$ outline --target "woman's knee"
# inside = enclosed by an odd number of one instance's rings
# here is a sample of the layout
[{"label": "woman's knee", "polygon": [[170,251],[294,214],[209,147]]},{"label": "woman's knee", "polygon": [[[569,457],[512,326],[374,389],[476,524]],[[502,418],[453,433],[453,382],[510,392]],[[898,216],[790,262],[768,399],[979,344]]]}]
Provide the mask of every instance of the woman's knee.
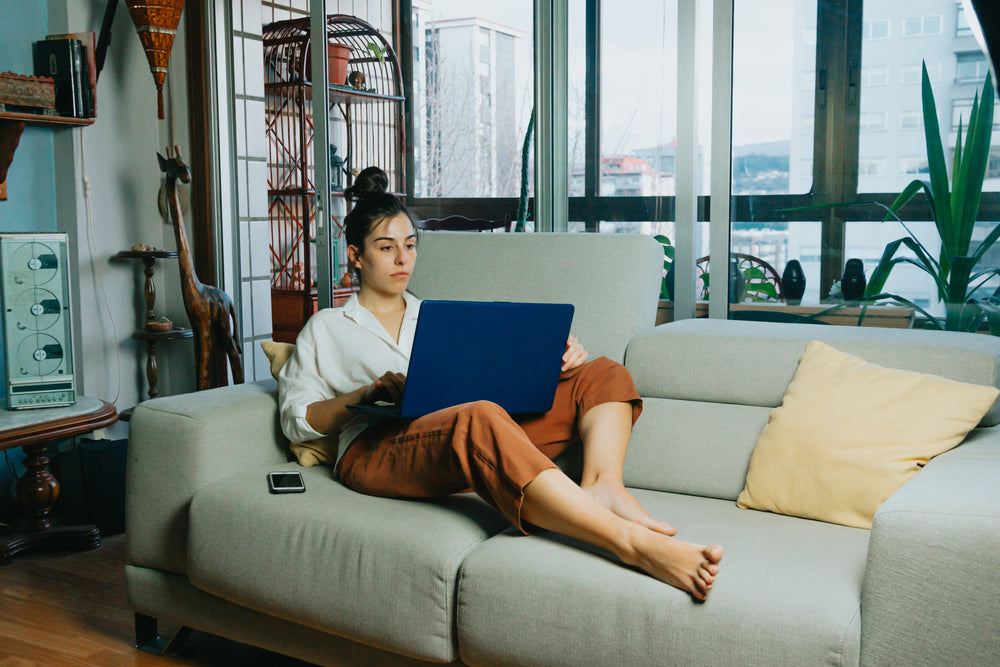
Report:
[{"label": "woman's knee", "polygon": [[615,384],[623,382],[629,385],[632,385],[632,378],[630,373],[626,367],[620,363],[612,360],[608,357],[602,356],[587,362],[581,368],[581,373],[593,378],[600,378],[602,382]]}]

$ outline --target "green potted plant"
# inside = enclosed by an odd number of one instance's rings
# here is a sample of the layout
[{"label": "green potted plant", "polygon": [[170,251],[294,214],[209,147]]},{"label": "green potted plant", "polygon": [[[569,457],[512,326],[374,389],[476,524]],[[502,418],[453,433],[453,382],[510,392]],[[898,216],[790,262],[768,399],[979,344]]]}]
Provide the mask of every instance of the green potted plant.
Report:
[{"label": "green potted plant", "polygon": [[[956,331],[977,331],[985,319],[993,335],[1000,335],[1000,309],[992,298],[977,297],[976,293],[989,279],[1000,274],[1000,269],[978,266],[983,257],[1000,237],[1000,225],[996,225],[976,248],[972,249],[972,234],[977,218],[990,149],[994,111],[994,88],[991,76],[987,74],[981,93],[976,95],[963,144],[963,128],[959,123],[950,184],[933,93],[925,64],[922,79],[922,101],[930,181],[917,179],[909,183],[887,210],[882,222],[896,218],[903,226],[908,235],[887,244],[865,290],[865,302],[890,300],[916,309],[927,318],[926,328]],[[882,291],[893,268],[902,263],[913,265],[928,274],[935,281],[939,299],[945,303],[946,313],[943,321],[905,298]],[[936,259],[912,233],[896,214],[921,191],[926,195],[941,242],[941,251]],[[904,247],[911,251],[914,257],[897,254]]]}]

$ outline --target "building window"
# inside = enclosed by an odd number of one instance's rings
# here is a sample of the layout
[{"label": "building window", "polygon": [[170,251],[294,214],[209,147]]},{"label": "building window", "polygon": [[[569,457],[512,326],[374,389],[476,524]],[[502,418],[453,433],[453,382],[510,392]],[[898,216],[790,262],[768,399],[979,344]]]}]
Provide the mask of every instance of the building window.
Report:
[{"label": "building window", "polygon": [[952,101],[952,129],[957,129],[960,123],[963,127],[967,127],[973,104],[973,99],[957,99]]},{"label": "building window", "polygon": [[922,111],[904,111],[900,113],[900,129],[907,130],[916,130],[922,128]]},{"label": "building window", "polygon": [[912,176],[929,175],[928,161],[926,157],[904,157],[900,159],[900,172],[905,175]]},{"label": "building window", "polygon": [[882,40],[890,38],[890,21],[886,19],[864,22],[863,27],[863,39],[867,41],[874,40]]},{"label": "building window", "polygon": [[961,5],[956,5],[956,37],[970,36],[973,34],[964,11],[964,7]]},{"label": "building window", "polygon": [[[919,85],[922,80],[922,64],[911,64],[901,66],[901,84],[906,85]],[[940,80],[941,72],[941,67],[940,63],[927,63],[928,77],[932,83]]]},{"label": "building window", "polygon": [[956,83],[978,83],[984,80],[989,68],[985,55],[980,52],[973,52],[971,53],[962,53],[956,54]]},{"label": "building window", "polygon": [[885,158],[859,158],[859,177],[872,177],[883,176],[885,173],[886,162]]},{"label": "building window", "polygon": [[903,19],[903,37],[912,37],[936,35],[942,34],[943,17],[940,15],[935,15],[913,18],[907,18]]},{"label": "building window", "polygon": [[889,66],[868,66],[862,68],[862,86],[884,86],[889,84]]},{"label": "building window", "polygon": [[989,178],[1000,178],[1000,152],[995,151],[991,151],[988,162],[986,177]]},{"label": "building window", "polygon": [[862,131],[885,131],[888,127],[888,112],[861,112],[859,120],[859,126]]}]

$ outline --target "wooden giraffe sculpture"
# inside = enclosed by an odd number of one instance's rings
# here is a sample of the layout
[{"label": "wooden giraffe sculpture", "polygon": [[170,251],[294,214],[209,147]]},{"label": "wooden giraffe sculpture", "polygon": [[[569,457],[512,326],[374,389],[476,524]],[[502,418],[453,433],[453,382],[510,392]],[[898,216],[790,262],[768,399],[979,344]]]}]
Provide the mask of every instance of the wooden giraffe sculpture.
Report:
[{"label": "wooden giraffe sculpture", "polygon": [[179,148],[175,146],[172,153],[168,146],[166,159],[157,152],[160,169],[166,176],[166,194],[170,220],[174,227],[180,272],[183,300],[194,334],[196,358],[197,390],[228,385],[228,376],[226,366],[227,355],[235,384],[242,384],[244,380],[237,320],[232,301],[226,293],[217,287],[202,284],[196,275],[188,242],[177,190],[178,177],[184,184],[190,182],[190,170],[181,158]]}]

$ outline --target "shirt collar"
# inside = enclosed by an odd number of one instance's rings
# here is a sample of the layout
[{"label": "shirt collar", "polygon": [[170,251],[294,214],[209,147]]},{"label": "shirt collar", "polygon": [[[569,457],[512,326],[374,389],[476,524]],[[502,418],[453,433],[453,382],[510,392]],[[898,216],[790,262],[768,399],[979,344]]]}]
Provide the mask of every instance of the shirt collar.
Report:
[{"label": "shirt collar", "polygon": [[344,315],[359,325],[400,351],[408,358],[412,344],[413,335],[417,318],[418,318],[421,300],[408,292],[404,292],[403,296],[406,306],[398,345],[392,338],[374,315],[359,303],[357,293],[353,294],[343,306]]}]

